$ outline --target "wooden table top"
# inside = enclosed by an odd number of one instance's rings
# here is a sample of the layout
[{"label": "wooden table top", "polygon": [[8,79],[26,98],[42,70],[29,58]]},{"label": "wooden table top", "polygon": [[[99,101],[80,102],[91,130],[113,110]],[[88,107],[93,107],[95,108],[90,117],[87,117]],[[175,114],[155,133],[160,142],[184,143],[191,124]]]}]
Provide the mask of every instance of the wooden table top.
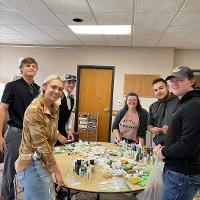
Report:
[{"label": "wooden table top", "polygon": [[[92,174],[92,178],[89,180],[74,173],[73,172],[73,161],[77,158],[81,158],[79,154],[74,155],[72,154],[68,155],[68,153],[63,153],[59,154],[54,154],[57,163],[59,167],[63,178],[64,184],[67,188],[88,192],[102,193],[115,193],[120,192],[118,193],[127,192],[136,192],[144,189],[145,188],[138,185],[127,182],[126,181],[127,187],[127,189],[121,189],[113,191],[111,190],[107,191],[103,191],[100,189],[100,185],[102,182],[112,180],[112,178],[104,178],[102,172],[101,166],[97,165],[95,165],[94,169],[94,173]],[[110,143],[101,143],[102,146],[106,146],[106,148],[113,147],[114,144]],[[122,180],[124,184],[125,177],[117,177],[118,181]],[[74,184],[74,179],[79,182],[77,183],[79,184]]]}]

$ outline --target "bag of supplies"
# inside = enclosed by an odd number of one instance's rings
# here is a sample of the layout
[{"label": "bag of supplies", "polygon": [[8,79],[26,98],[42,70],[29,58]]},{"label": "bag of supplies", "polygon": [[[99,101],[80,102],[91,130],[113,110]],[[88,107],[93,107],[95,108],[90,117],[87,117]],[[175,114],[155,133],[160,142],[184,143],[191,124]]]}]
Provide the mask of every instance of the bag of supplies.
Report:
[{"label": "bag of supplies", "polygon": [[136,196],[138,200],[159,200],[161,199],[162,189],[163,184],[162,183],[163,181],[162,176],[164,164],[164,162],[156,162],[153,167],[153,169],[146,186],[144,190],[142,191]]}]

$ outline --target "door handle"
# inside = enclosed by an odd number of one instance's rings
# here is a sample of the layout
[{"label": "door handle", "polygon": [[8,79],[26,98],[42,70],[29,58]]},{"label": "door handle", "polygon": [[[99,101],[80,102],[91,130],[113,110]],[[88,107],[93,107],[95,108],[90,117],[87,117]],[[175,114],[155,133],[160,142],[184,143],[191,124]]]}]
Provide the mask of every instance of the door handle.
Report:
[{"label": "door handle", "polygon": [[108,107],[106,108],[104,108],[104,112],[109,112],[110,110],[110,108]]}]

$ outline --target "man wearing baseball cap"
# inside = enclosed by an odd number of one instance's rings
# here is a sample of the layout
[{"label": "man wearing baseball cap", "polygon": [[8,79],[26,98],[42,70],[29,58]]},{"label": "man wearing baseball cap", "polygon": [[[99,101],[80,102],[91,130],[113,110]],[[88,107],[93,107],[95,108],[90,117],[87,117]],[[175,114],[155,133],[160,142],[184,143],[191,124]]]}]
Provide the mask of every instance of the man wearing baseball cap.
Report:
[{"label": "man wearing baseball cap", "polygon": [[185,66],[181,66],[174,69],[170,76],[169,75],[166,79],[169,85],[170,90],[180,98],[179,106],[174,115],[171,122],[170,128],[168,134],[168,140],[166,146],[159,145],[154,148],[154,152],[160,160],[164,160],[165,163],[163,175],[163,185],[162,200],[174,200],[175,197],[178,200],[192,200],[196,193],[200,187],[200,90],[194,90],[194,82],[195,84],[193,73],[191,69]]},{"label": "man wearing baseball cap", "polygon": [[[63,80],[64,78],[65,85],[63,97],[62,97],[60,106],[58,107],[60,108],[58,124],[58,130],[61,134],[69,139],[69,140],[74,141],[74,137],[72,132],[73,128],[72,127],[74,118],[74,114],[75,100],[73,95],[72,92],[74,89],[76,85],[77,78],[75,75],[69,74],[65,74]],[[61,144],[58,140],[56,144],[57,145],[61,145]]]}]

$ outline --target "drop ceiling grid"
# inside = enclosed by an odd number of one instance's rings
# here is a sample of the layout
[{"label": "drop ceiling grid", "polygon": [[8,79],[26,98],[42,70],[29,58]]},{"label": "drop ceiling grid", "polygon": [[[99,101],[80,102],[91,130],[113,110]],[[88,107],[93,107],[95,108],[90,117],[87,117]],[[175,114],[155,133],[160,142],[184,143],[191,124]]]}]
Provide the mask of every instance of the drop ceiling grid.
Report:
[{"label": "drop ceiling grid", "polygon": [[[23,41],[35,41],[35,44],[54,45],[68,45],[70,42],[70,45],[84,45],[127,46],[131,45],[130,39],[132,36],[132,46],[150,46],[155,47],[156,42],[159,42],[158,46],[187,48],[192,46],[197,47],[196,41],[199,41],[200,13],[200,0],[108,0],[33,0],[1,0],[0,5],[0,32],[2,36],[0,42],[3,43],[8,43],[8,37],[13,44],[13,37],[16,36],[16,41],[20,42],[19,39]],[[83,24],[109,24],[132,24],[132,18],[134,22],[131,36],[124,37],[120,36],[100,36],[96,37],[75,35],[66,25],[77,24],[71,20],[75,17],[79,17],[84,19]],[[14,35],[5,37],[9,33]],[[133,14],[133,6],[135,11]]]}]

